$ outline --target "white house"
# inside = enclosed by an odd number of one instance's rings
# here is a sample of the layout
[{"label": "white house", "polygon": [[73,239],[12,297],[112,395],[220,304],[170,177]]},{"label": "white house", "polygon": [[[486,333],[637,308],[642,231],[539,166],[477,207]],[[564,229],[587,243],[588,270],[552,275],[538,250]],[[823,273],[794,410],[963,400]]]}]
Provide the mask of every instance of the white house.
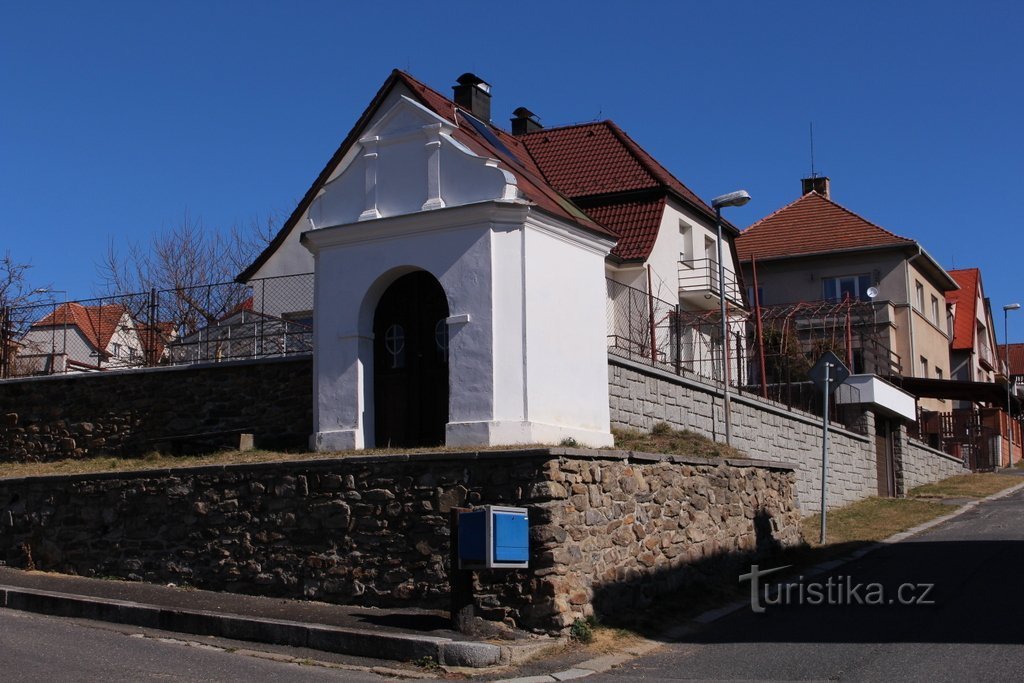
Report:
[{"label": "white house", "polygon": [[[611,122],[544,129],[527,109],[517,109],[510,134],[490,123],[490,86],[470,73],[459,78],[452,101],[400,71],[392,73],[271,244],[238,280],[314,272],[315,430],[311,443],[319,450],[395,445],[557,443],[566,440],[597,446],[610,444],[607,368],[608,346],[617,326],[616,290],[652,294],[672,305],[713,310],[723,289],[732,306],[742,306],[729,225],[725,288],[717,281],[714,212]],[[274,312],[287,318],[309,304],[296,303],[295,309]]]},{"label": "white house", "polygon": [[20,341],[21,347],[15,359],[18,374],[42,374],[89,371],[127,367],[141,364],[144,359],[144,344],[135,322],[124,305],[116,304],[90,306],[72,302],[58,306],[48,315],[32,324],[28,331]]}]

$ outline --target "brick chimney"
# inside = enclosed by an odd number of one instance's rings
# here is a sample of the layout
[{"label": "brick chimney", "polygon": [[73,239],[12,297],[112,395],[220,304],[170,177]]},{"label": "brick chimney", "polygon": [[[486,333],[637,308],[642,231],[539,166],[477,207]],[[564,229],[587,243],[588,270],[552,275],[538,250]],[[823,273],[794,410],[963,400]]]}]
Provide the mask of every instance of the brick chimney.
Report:
[{"label": "brick chimney", "polygon": [[457,105],[483,122],[490,122],[491,100],[491,86],[476,75],[466,72],[457,79],[457,84],[453,88],[453,99]]},{"label": "brick chimney", "polygon": [[543,127],[533,112],[524,107],[519,107],[513,111],[513,117],[511,120],[511,130],[513,135],[521,135],[543,129]]},{"label": "brick chimney", "polygon": [[813,191],[826,198],[830,198],[830,178],[822,176],[813,176],[801,179],[802,187],[802,196],[808,194]]}]

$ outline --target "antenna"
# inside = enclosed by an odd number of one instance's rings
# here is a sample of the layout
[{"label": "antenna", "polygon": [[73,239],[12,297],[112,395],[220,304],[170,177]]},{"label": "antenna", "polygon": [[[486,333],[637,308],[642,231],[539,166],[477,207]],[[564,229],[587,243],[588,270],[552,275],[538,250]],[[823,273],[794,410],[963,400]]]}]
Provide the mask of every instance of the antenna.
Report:
[{"label": "antenna", "polygon": [[817,176],[815,167],[814,150],[813,122],[809,122],[809,127],[810,150],[811,172],[811,178],[816,178]]}]

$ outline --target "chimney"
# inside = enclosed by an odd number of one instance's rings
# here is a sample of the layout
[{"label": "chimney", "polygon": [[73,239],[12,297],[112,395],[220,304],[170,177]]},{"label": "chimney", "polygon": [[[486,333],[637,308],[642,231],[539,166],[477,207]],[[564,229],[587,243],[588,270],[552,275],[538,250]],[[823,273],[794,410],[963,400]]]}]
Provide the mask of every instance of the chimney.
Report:
[{"label": "chimney", "polygon": [[490,122],[491,94],[491,86],[474,74],[466,72],[457,79],[457,85],[453,87],[454,101],[458,106],[467,111],[482,122]]},{"label": "chimney", "polygon": [[511,130],[513,135],[521,135],[537,131],[543,129],[535,114],[523,106],[514,110],[511,122]]},{"label": "chimney", "polygon": [[826,198],[830,199],[830,180],[828,177],[816,176],[801,179],[802,187],[802,196],[808,194],[813,191]]}]

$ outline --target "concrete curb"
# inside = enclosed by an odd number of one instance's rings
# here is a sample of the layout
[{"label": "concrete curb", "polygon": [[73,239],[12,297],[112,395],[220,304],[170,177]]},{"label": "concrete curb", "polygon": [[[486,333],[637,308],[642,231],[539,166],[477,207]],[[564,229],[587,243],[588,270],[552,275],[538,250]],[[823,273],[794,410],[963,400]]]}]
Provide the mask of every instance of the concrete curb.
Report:
[{"label": "concrete curb", "polygon": [[0,586],[0,607],[56,616],[103,621],[189,634],[315,649],[335,653],[401,661],[429,658],[441,665],[478,668],[496,665],[510,659],[508,648],[486,643],[454,640],[440,637],[378,632],[195,610],[182,610],[126,601],[93,598],[61,593],[5,586]]},{"label": "concrete curb", "polygon": [[[625,653],[606,655],[582,662],[570,669],[549,674],[497,680],[492,683],[551,683],[582,678],[598,673],[602,673],[662,646],[687,636],[702,626],[712,623],[749,605],[749,600],[738,600],[720,607],[709,610],[663,633],[659,640],[646,639],[633,646]],[[991,495],[968,503],[947,514],[859,549],[845,556],[814,565],[801,573],[802,578],[816,576],[863,557],[874,551],[894,543],[898,543],[964,514],[983,503],[1006,497],[1024,489],[1024,482]]]}]

